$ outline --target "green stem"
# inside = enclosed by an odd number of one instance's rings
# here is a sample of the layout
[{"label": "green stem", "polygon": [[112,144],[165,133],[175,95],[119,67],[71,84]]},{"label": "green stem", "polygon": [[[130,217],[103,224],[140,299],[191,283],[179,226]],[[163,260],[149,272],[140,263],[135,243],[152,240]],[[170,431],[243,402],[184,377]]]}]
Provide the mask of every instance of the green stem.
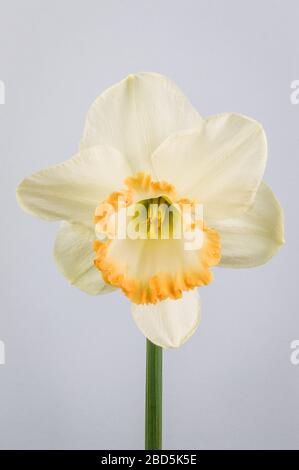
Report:
[{"label": "green stem", "polygon": [[158,450],[162,449],[162,348],[153,344],[148,339],[146,342],[146,391],[145,414],[145,450]]}]

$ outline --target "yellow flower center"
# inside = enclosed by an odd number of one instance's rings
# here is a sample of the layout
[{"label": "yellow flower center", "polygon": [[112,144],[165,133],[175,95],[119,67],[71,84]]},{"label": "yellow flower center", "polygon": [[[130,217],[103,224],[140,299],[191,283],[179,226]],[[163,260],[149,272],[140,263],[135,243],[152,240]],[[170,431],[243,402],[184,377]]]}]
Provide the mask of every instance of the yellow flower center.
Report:
[{"label": "yellow flower center", "polygon": [[153,182],[150,175],[140,173],[125,180],[126,189],[112,193],[106,200],[100,203],[95,212],[94,220],[96,231],[101,240],[95,240],[94,247],[96,254],[95,265],[101,272],[106,282],[116,287],[120,287],[134,303],[154,303],[169,298],[176,299],[182,297],[182,292],[211,282],[212,274],[209,267],[220,263],[220,240],[217,231],[205,227],[202,216],[196,210],[196,202],[178,196],[174,186],[166,182]]}]

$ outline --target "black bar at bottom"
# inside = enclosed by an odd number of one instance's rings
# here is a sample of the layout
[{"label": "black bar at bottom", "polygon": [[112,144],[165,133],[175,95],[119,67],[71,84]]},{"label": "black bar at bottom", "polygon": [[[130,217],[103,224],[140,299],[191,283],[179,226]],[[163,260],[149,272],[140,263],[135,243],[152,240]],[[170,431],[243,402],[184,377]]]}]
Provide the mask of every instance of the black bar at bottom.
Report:
[{"label": "black bar at bottom", "polygon": [[86,451],[82,450],[12,450],[2,450],[0,453],[0,464],[6,463],[18,465],[35,464],[40,466],[65,464],[78,468],[96,468],[100,467],[104,468],[111,465],[120,465],[126,468],[136,468],[146,465],[179,465],[184,466],[188,465],[215,464],[236,464],[240,465],[245,464],[267,464],[271,463],[280,464],[285,468],[288,462],[298,464],[299,450],[252,450],[239,450],[235,451],[231,450],[211,450],[193,451],[189,450],[171,451],[157,451],[97,450]]}]

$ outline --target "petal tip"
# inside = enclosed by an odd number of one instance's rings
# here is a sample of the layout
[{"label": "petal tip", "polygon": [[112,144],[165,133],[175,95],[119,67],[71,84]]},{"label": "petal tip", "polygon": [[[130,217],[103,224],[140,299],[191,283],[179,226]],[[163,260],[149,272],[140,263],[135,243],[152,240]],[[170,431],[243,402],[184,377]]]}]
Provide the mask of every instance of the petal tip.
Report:
[{"label": "petal tip", "polygon": [[182,299],[161,301],[155,305],[150,305],[142,306],[132,304],[132,312],[133,318],[137,326],[148,339],[155,344],[166,349],[171,349],[180,347],[191,337],[199,325],[201,317],[200,312],[200,301],[197,289],[185,293]]}]

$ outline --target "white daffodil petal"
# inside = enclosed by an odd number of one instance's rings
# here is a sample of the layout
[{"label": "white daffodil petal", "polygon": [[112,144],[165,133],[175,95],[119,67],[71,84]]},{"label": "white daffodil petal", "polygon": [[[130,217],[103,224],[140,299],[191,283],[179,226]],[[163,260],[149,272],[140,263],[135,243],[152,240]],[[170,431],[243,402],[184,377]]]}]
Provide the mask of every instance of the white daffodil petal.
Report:
[{"label": "white daffodil petal", "polygon": [[226,113],[221,115],[213,116],[204,121],[198,129],[181,132],[169,137],[155,152],[152,157],[153,165],[157,176],[161,179],[166,179],[174,185],[183,196],[194,198],[204,205],[205,217],[216,218],[225,218],[238,216],[246,210],[253,202],[258,187],[261,181],[265,166],[267,153],[267,146],[264,132],[260,124],[253,120],[241,115]]},{"label": "white daffodil petal", "polygon": [[58,232],[54,247],[54,256],[59,270],[68,280],[72,284],[88,294],[95,295],[111,292],[115,289],[104,282],[99,270],[95,268],[93,261],[95,254],[93,250],[94,232],[80,224],[71,224],[63,221]]},{"label": "white daffodil petal", "polygon": [[185,343],[192,335],[195,331],[200,321],[200,303],[197,289],[185,292],[182,298],[175,300],[168,300],[162,301],[156,304],[140,305],[132,304],[132,312],[133,318],[138,327],[141,331],[150,341],[159,346],[166,348],[173,348],[178,347]]},{"label": "white daffodil petal", "polygon": [[263,264],[273,257],[284,242],[284,236],[283,215],[281,207],[270,188],[265,183],[261,183],[257,193],[255,201],[252,207],[244,214],[239,218],[229,219],[210,223],[217,231],[220,235],[221,243],[221,260],[219,266],[237,268],[245,268],[254,267]]},{"label": "white daffodil petal", "polygon": [[150,156],[157,147],[172,133],[199,125],[202,119],[200,116],[180,90],[172,81],[165,77],[156,73],[140,73],[135,75],[130,75],[125,79],[105,91],[93,104],[88,113],[84,133],[81,142],[81,148],[85,148],[102,143],[110,145],[116,148],[130,160],[132,172],[144,171],[152,173],[152,168],[150,160]]},{"label": "white daffodil petal", "polygon": [[130,169],[124,158],[117,150],[107,146],[96,146],[81,152],[74,157],[60,164],[35,173],[23,180],[17,188],[17,199],[20,205],[25,211],[42,218],[52,220],[60,219],[80,222],[91,225],[96,205],[110,193],[122,185],[124,178],[130,174]]}]

